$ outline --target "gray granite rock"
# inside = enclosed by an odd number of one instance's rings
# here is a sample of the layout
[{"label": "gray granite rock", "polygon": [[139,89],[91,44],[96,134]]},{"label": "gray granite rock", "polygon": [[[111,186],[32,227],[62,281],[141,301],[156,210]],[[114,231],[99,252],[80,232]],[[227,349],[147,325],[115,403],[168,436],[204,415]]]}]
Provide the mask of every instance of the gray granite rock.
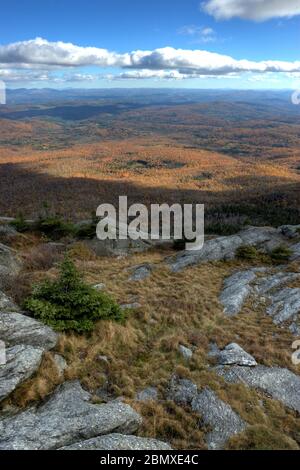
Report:
[{"label": "gray granite rock", "polygon": [[251,282],[255,280],[256,276],[255,270],[247,270],[249,271],[238,272],[227,278],[224,282],[223,290],[220,296],[220,301],[224,308],[224,313],[229,316],[235,315],[239,313],[244,303],[250,294],[252,289],[251,288]]},{"label": "gray granite rock", "polygon": [[114,433],[121,433],[130,434],[136,431],[141,424],[142,418],[130,406],[118,401],[111,402],[103,405],[97,405],[90,403],[90,394],[82,389],[79,382],[67,382],[58,388],[48,401],[37,408],[32,408],[16,415],[0,419],[0,450],[37,450],[56,449],[99,436]]},{"label": "gray granite rock", "polygon": [[154,387],[149,387],[137,393],[136,400],[139,401],[152,401],[150,400],[156,401],[158,398],[158,392],[156,388]]},{"label": "gray granite rock", "polygon": [[13,300],[8,297],[5,293],[0,291],[0,312],[17,312],[20,310],[18,306],[13,302]]},{"label": "gray granite rock", "polygon": [[243,383],[249,387],[261,390],[269,395],[273,398],[278,400],[288,407],[299,412],[300,412],[300,377],[287,369],[274,367],[268,367],[260,365],[252,368],[237,366],[228,367],[220,366],[216,368],[216,372],[224,378],[228,383]]},{"label": "gray granite rock", "polygon": [[15,251],[5,245],[0,242],[0,289],[4,287],[7,279],[10,276],[16,275],[19,272],[21,264],[17,258]]},{"label": "gray granite rock", "polygon": [[17,345],[6,349],[6,364],[0,366],[0,402],[14,391],[18,385],[22,383],[32,375],[38,368],[41,362],[43,353],[43,349],[27,345]]},{"label": "gray granite rock", "polygon": [[132,302],[134,303],[122,304],[121,303],[120,308],[123,310],[132,310],[139,309],[141,308],[141,304],[138,302]]},{"label": "gray granite rock", "polygon": [[209,449],[219,449],[223,448],[228,439],[235,434],[241,432],[245,429],[246,425],[242,419],[232,410],[230,406],[218,398],[212,390],[208,389],[199,392],[197,386],[192,381],[185,379],[181,379],[175,375],[173,375],[170,382],[166,398],[173,401],[177,404],[183,406],[190,406],[193,411],[199,414],[205,424],[213,430],[206,435],[206,439]]},{"label": "gray granite rock", "polygon": [[150,276],[152,272],[152,268],[151,264],[147,263],[145,263],[143,264],[129,268],[132,273],[129,279],[131,281],[139,281],[144,280]]},{"label": "gray granite rock", "polygon": [[253,246],[267,250],[268,250],[283,243],[284,237],[281,230],[269,227],[250,227],[234,235],[219,237],[206,241],[203,248],[198,251],[184,251],[173,257],[168,258],[167,261],[172,271],[177,272],[189,266],[209,261],[231,260],[235,258],[237,249],[242,246],[245,245]]},{"label": "gray granite rock", "polygon": [[169,386],[167,390],[166,397],[168,400],[172,400],[176,403],[180,405],[190,405],[193,399],[196,395],[198,390],[196,385],[191,381],[186,379],[182,379],[173,374]]},{"label": "gray granite rock", "polygon": [[30,317],[17,313],[0,312],[0,339],[9,345],[15,345],[19,344],[30,345],[40,347],[46,350],[52,349],[57,344],[58,335],[50,328]]},{"label": "gray granite rock", "polygon": [[280,324],[288,321],[297,320],[300,312],[300,288],[286,288],[281,290],[270,297],[271,305],[267,309],[267,314],[272,316],[273,320],[275,324]]},{"label": "gray granite rock", "polygon": [[298,244],[293,245],[290,247],[292,251],[291,261],[293,261],[300,260],[300,243],[296,243]]},{"label": "gray granite rock", "polygon": [[217,350],[210,354],[211,357],[215,357],[216,360],[219,365],[238,365],[250,367],[256,366],[257,364],[256,360],[236,343],[231,343],[224,348],[224,350]]},{"label": "gray granite rock", "polygon": [[58,371],[59,375],[63,377],[65,369],[66,370],[68,366],[68,365],[66,361],[61,355],[57,354],[55,354],[53,358]]},{"label": "gray granite rock", "polygon": [[118,450],[116,451],[125,450],[173,450],[168,444],[158,440],[154,439],[144,438],[131,435],[117,434],[111,434],[109,435],[101,436],[84,441],[76,443],[72,445],[62,448],[61,450]]},{"label": "gray granite rock", "polygon": [[194,352],[190,349],[180,344],[178,349],[180,353],[186,361],[190,361],[188,360],[192,359],[193,353]]},{"label": "gray granite rock", "polygon": [[285,226],[281,226],[279,229],[284,236],[289,239],[297,238],[299,236],[300,232],[300,225],[283,225]]},{"label": "gray granite rock", "polygon": [[99,283],[101,284],[97,284],[93,286],[94,289],[98,291],[103,291],[106,287],[107,286],[103,283]]},{"label": "gray granite rock", "polygon": [[257,279],[255,287],[255,293],[258,295],[264,295],[270,293],[273,289],[277,289],[299,278],[300,278],[300,273],[282,272],[277,272],[277,273],[261,278]]},{"label": "gray granite rock", "polygon": [[213,391],[209,389],[205,389],[205,390],[197,394],[192,403],[192,410],[200,414],[205,424],[212,428],[212,431],[206,435],[206,441],[209,449],[214,450],[222,449],[228,440],[233,436],[245,430],[246,424],[232,409],[228,404],[219,399]]}]

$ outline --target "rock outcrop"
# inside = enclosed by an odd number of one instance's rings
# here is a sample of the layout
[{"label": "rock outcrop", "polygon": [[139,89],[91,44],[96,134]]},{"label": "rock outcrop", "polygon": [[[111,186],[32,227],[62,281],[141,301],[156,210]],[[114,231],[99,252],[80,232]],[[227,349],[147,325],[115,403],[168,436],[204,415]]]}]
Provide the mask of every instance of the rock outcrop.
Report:
[{"label": "rock outcrop", "polygon": [[218,237],[204,242],[204,247],[198,251],[184,251],[173,257],[167,259],[168,264],[173,272],[177,272],[187,267],[209,261],[231,260],[235,258],[237,249],[244,245],[254,246],[267,251],[272,249],[282,244],[285,240],[282,230],[269,227],[250,227],[234,235]]},{"label": "rock outcrop", "polygon": [[[236,361],[233,365],[229,366],[223,365],[217,366],[215,369],[218,375],[222,376],[227,383],[242,383],[248,386],[262,391],[273,398],[281,402],[286,406],[296,411],[300,412],[300,377],[289,370],[285,368],[273,367],[268,367],[261,365],[253,365],[249,368],[249,364],[245,365],[236,365]],[[242,350],[245,355],[249,354]]]},{"label": "rock outcrop", "polygon": [[[58,336],[52,329],[33,319],[19,313],[11,312],[0,312],[0,340],[4,342],[6,349],[6,363],[0,366],[0,401],[9,395],[22,383],[34,374],[40,365],[44,351],[52,349],[57,343]],[[6,303],[7,307],[10,304]]]},{"label": "rock outcrop", "polygon": [[108,435],[102,436],[83,441],[63,448],[60,450],[154,450],[172,450],[172,448],[167,444],[161,441],[154,439],[144,438],[130,435],[118,434],[112,434]]},{"label": "rock outcrop", "polygon": [[173,401],[179,405],[190,406],[193,411],[199,414],[203,421],[212,430],[206,434],[206,441],[209,449],[213,450],[222,449],[230,438],[234,435],[244,431],[247,425],[232,409],[229,404],[223,402],[209,387],[199,392],[197,387],[192,381],[185,379],[181,379],[173,375],[167,393],[167,398]]},{"label": "rock outcrop", "polygon": [[39,368],[44,350],[43,349],[34,347],[29,345],[17,345],[6,349],[6,364],[0,366],[0,401],[9,395],[16,387],[27,379]]},{"label": "rock outcrop", "polygon": [[11,276],[12,275],[17,274],[20,268],[20,263],[15,253],[12,249],[1,243],[0,244],[0,289],[3,284],[3,282],[7,276]]},{"label": "rock outcrop", "polygon": [[197,394],[193,400],[191,406],[193,411],[200,414],[205,424],[213,430],[206,435],[206,441],[209,449],[214,450],[222,449],[226,443],[232,436],[243,432],[246,428],[246,424],[232,409],[228,404],[219,399],[213,391],[209,389],[205,389],[205,390]]},{"label": "rock outcrop", "polygon": [[287,325],[291,332],[298,335],[300,331],[300,288],[292,288],[286,287],[288,284],[300,279],[300,273],[283,271],[278,268],[275,273],[265,268],[236,272],[224,281],[223,289],[220,295],[220,301],[224,308],[225,315],[232,316],[238,314],[242,309],[245,302],[251,297],[256,305],[262,304],[266,312],[273,320],[276,325]]},{"label": "rock outcrop", "polygon": [[58,335],[51,328],[32,318],[20,313],[10,312],[0,312],[0,339],[4,341],[8,345],[17,345],[21,344],[39,347],[45,350],[50,350],[57,344]]},{"label": "rock outcrop", "polygon": [[56,449],[99,436],[114,433],[130,434],[136,431],[141,424],[142,418],[129,406],[117,400],[104,405],[95,405],[90,402],[91,395],[82,389],[79,382],[67,382],[58,388],[48,401],[39,407],[29,409],[14,416],[0,419],[0,450],[33,450]]}]

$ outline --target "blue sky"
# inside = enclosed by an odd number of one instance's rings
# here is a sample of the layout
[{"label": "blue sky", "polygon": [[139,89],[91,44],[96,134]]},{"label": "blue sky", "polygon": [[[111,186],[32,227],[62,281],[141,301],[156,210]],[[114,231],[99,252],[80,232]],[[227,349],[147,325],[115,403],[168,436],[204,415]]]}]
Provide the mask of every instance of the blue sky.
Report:
[{"label": "blue sky", "polygon": [[68,86],[87,87],[139,87],[240,88],[294,88],[300,79],[299,35],[300,27],[300,0],[207,0],[202,3],[198,0],[153,0],[149,2],[134,0],[99,0],[73,1],[67,0],[21,1],[11,0],[1,5],[0,58],[0,79],[6,82],[9,87],[38,87],[51,86],[56,88]]}]

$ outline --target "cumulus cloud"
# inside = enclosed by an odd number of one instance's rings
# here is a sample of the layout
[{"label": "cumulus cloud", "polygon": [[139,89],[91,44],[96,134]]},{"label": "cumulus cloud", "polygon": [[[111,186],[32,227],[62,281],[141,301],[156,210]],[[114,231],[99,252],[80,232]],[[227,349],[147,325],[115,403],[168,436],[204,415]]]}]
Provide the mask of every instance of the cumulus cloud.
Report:
[{"label": "cumulus cloud", "polygon": [[83,47],[75,45],[71,43],[57,42],[50,42],[41,38],[37,38],[32,40],[18,42],[2,46],[0,46],[0,63],[5,64],[34,64],[65,67],[70,66],[84,66],[92,64],[102,67],[107,67],[117,65],[129,65],[129,56],[126,54],[118,54],[104,49],[93,47]]},{"label": "cumulus cloud", "polygon": [[[94,66],[101,68],[117,67],[123,71],[122,77],[133,78],[163,78],[170,79],[193,78],[217,76],[228,76],[234,74],[251,72],[258,73],[300,73],[300,61],[293,62],[268,60],[264,61],[250,61],[246,59],[238,60],[230,56],[198,49],[193,50],[168,47],[147,51],[138,50],[121,54],[101,48],[77,46],[69,43],[53,42],[38,38],[34,40],[26,41],[0,46],[0,79],[15,80],[21,78],[23,74],[25,80],[43,81],[49,80],[80,81],[90,81],[104,77],[94,73],[84,74],[81,69],[78,74],[73,72],[63,78],[61,74],[69,70],[76,70],[89,66]],[[211,30],[206,30],[208,36]]]},{"label": "cumulus cloud", "polygon": [[218,19],[225,19],[225,20],[237,17],[244,19],[259,21],[263,21],[275,18],[286,18],[300,15],[300,0],[208,0],[202,4],[203,9],[209,14]]}]

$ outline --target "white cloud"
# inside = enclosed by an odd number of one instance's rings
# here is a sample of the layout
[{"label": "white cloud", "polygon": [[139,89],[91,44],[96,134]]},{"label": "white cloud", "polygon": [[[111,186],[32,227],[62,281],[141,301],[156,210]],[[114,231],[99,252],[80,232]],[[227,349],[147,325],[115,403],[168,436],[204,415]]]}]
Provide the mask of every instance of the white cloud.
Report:
[{"label": "white cloud", "polygon": [[50,42],[41,38],[14,43],[0,47],[0,63],[5,64],[34,64],[65,67],[70,66],[83,66],[92,64],[104,67],[118,65],[122,66],[129,65],[129,56],[126,54],[118,54],[104,49],[93,47],[85,47],[77,46],[71,43],[57,42]]},{"label": "white cloud", "polygon": [[[16,80],[39,81],[90,81],[106,77],[95,73],[83,73],[81,69],[88,66],[95,66],[102,69],[113,67],[123,70],[121,77],[134,78],[158,78],[173,79],[208,77],[229,76],[233,74],[252,72],[261,74],[272,73],[300,73],[300,61],[293,62],[268,60],[264,61],[250,61],[246,59],[238,60],[232,57],[199,49],[192,50],[188,49],[177,49],[168,47],[147,51],[138,50],[121,54],[111,51],[94,47],[83,47],[61,42],[51,42],[39,38],[34,40],[26,41],[0,46],[0,80]],[[204,35],[210,36],[211,32],[210,28],[205,28]],[[81,68],[78,73],[73,71]]]},{"label": "white cloud", "polygon": [[225,19],[225,20],[237,17],[244,19],[259,21],[263,21],[275,18],[286,18],[300,15],[300,0],[208,0],[202,4],[203,9],[209,14],[213,16],[217,19]]},{"label": "white cloud", "polygon": [[185,25],[177,31],[179,35],[183,35],[190,36],[196,39],[196,42],[204,42],[202,43],[214,42],[216,39],[216,32],[210,27],[201,27],[194,25]]}]

